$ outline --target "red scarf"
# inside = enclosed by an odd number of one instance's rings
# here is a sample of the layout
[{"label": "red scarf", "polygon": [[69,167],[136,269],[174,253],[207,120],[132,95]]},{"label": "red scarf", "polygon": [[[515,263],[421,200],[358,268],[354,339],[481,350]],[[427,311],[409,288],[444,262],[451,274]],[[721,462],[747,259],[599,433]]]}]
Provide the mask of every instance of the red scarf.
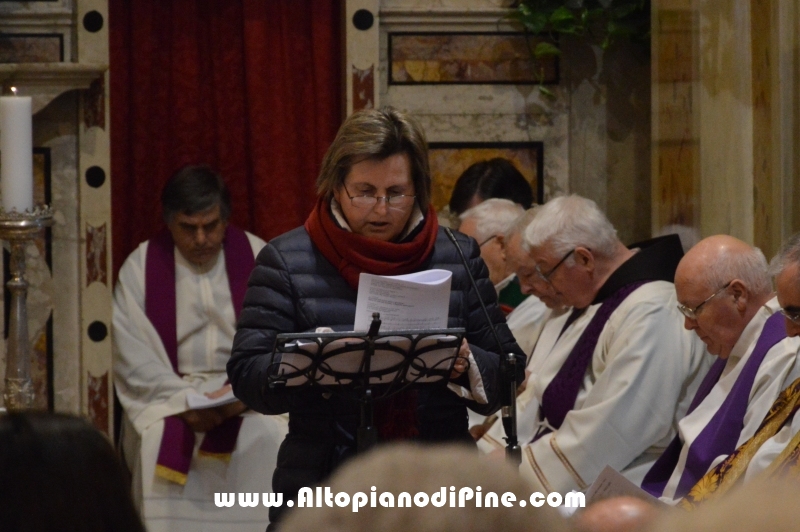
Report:
[{"label": "red scarf", "polygon": [[305,223],[305,227],[315,245],[326,259],[334,265],[342,276],[353,289],[358,289],[359,273],[364,272],[377,275],[400,275],[416,271],[431,255],[438,233],[438,222],[434,209],[430,206],[421,231],[410,241],[399,243],[382,241],[356,234],[341,228],[336,224],[330,209],[330,200],[321,198]]}]

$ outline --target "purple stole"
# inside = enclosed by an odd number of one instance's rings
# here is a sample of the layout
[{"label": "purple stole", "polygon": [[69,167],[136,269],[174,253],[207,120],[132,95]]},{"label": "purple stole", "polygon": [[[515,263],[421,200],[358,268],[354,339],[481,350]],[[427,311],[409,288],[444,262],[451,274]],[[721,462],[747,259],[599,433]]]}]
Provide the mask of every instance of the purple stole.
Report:
[{"label": "purple stole", "polygon": [[[159,335],[175,373],[180,375],[178,368],[176,306],[174,241],[169,231],[165,230],[149,241],[146,257],[145,274],[145,313]],[[176,415],[165,418],[163,435],[160,446],[156,469],[158,475],[180,484],[185,484],[195,444],[195,434],[183,419]],[[229,225],[226,230],[224,248],[225,263],[234,310],[236,317],[241,311],[248,280],[255,263],[251,247],[245,232]],[[209,455],[228,460],[235,446],[242,420],[239,415],[228,419],[205,434],[199,450],[201,454]]]},{"label": "purple stole", "polygon": [[[785,323],[780,313],[774,313],[766,322],[751,354],[726,398],[689,448],[685,467],[676,491],[676,498],[684,497],[697,482],[709,470],[714,459],[721,455],[729,455],[734,451],[742,429],[752,387],[758,370],[768,351],[786,337]],[[683,445],[678,434],[644,477],[642,484],[643,489],[654,496],[660,497],[678,462]],[[719,358],[712,366],[699,388],[687,412],[687,416],[704,400],[718,380],[727,361]]]},{"label": "purple stole", "polygon": [[[558,429],[569,411],[573,409],[584,377],[592,359],[599,337],[611,315],[628,296],[638,288],[650,281],[644,280],[628,284],[620,288],[604,300],[580,337],[561,368],[545,390],[542,397],[541,413],[551,426]],[[549,433],[550,429],[539,431],[532,441],[534,441]],[[564,329],[574,320],[573,315],[577,317],[576,312],[583,313],[583,308],[571,314]]]}]

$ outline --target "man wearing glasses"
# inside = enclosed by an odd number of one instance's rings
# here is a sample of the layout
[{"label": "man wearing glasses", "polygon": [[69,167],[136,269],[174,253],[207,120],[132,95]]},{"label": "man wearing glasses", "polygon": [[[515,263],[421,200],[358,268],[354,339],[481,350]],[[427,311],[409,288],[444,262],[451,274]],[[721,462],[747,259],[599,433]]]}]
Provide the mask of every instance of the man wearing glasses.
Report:
[{"label": "man wearing glasses", "polygon": [[726,234],[705,238],[688,252],[677,269],[675,281],[679,309],[683,313],[686,329],[691,330],[706,344],[710,353],[718,357],[705,377],[686,415],[678,424],[678,434],[644,478],[642,488],[668,502],[676,501],[686,496],[703,476],[755,433],[780,391],[784,380],[794,363],[799,343],[787,336],[778,299],[773,296],[766,260],[760,250]]},{"label": "man wearing glasses", "polygon": [[[545,327],[553,318],[564,314],[564,307],[548,305],[529,290],[523,290],[515,274],[516,264],[512,255],[520,248],[521,234],[531,221],[535,213],[534,208],[524,212],[521,206],[506,199],[489,199],[466,211],[460,216],[461,222],[458,230],[472,237],[479,243],[481,255],[489,270],[490,279],[495,283],[501,308],[504,302],[503,295],[511,286],[529,296],[515,307],[507,317],[507,323],[518,344],[528,357],[525,374],[538,373],[542,360],[534,360],[530,355]],[[505,433],[501,422],[494,416],[480,420],[470,411],[472,424],[470,430],[473,437],[479,441],[479,447],[486,452],[505,447],[503,440]],[[517,412],[523,412],[530,405],[530,390],[522,391],[517,400]],[[517,428],[519,441],[529,441],[532,437],[531,424],[518,424]]]},{"label": "man wearing glasses", "polygon": [[637,484],[674,433],[673,426],[682,417],[706,368],[704,347],[700,340],[683,329],[672,280],[682,253],[678,236],[672,235],[649,241],[629,249],[618,240],[615,229],[593,201],[575,195],[557,198],[540,208],[522,236],[526,253],[517,270],[522,286],[542,295],[544,301],[557,301],[572,308],[555,333],[555,341],[538,343],[532,356],[549,360],[537,375],[532,375],[527,383],[540,407],[526,410],[526,416],[535,415],[533,441],[523,446],[521,474],[547,491],[585,490],[608,464]]},{"label": "man wearing glasses", "polygon": [[[758,418],[759,428],[753,437],[748,440],[740,437],[739,448],[711,470],[690,490],[687,501],[694,504],[706,498],[722,495],[743,477],[746,482],[756,476],[765,476],[791,474],[796,480],[800,453],[800,416],[796,413],[800,406],[800,369],[795,360],[782,384],[783,390],[770,408],[767,415]],[[777,321],[782,321],[789,338],[782,342],[790,353],[800,351],[800,233],[790,239],[772,262],[769,272],[774,276],[777,293],[777,306],[773,299],[769,304],[771,309],[780,313],[772,313]]]},{"label": "man wearing glasses", "polygon": [[517,221],[525,214],[525,210],[519,205],[507,199],[494,198],[485,201],[465,211],[460,217],[459,231],[474,238],[479,245],[481,257],[489,270],[489,276],[498,294],[498,303],[507,317],[508,325],[521,348],[529,355],[532,345],[527,344],[536,338],[520,338],[517,331],[541,320],[546,307],[538,298],[522,293],[520,285],[511,263],[507,259],[507,248],[511,239],[519,237],[519,232],[514,230]]}]

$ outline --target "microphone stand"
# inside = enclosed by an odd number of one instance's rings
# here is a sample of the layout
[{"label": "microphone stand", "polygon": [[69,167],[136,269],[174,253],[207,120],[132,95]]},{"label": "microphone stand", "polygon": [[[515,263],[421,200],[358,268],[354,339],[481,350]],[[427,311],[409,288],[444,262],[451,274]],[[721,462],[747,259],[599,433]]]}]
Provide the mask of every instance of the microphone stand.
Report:
[{"label": "microphone stand", "polygon": [[443,228],[445,232],[456,248],[470,280],[471,286],[475,291],[483,312],[497,345],[500,358],[499,386],[501,401],[501,417],[506,436],[506,458],[513,466],[518,467],[521,463],[521,448],[519,444],[517,435],[516,398],[516,380],[517,360],[513,353],[505,353],[495,327],[481,296],[463,251],[449,228]]}]

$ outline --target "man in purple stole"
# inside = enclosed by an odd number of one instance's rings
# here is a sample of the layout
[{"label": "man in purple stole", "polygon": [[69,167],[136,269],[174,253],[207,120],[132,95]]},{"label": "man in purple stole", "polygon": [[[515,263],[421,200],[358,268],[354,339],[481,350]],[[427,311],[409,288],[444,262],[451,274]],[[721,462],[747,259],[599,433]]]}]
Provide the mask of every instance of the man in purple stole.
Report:
[{"label": "man in purple stole", "polygon": [[781,390],[784,380],[794,364],[798,346],[797,341],[787,338],[784,320],[777,301],[773,296],[766,260],[760,250],[728,235],[718,235],[704,239],[688,252],[677,269],[675,283],[679,304],[687,329],[694,331],[707,346],[710,353],[718,357],[705,377],[686,415],[678,424],[678,433],[642,481],[642,488],[670,503],[683,498],[703,476],[754,434]]},{"label": "man in purple stole", "polygon": [[[683,329],[672,282],[682,251],[678,237],[673,234],[628,248],[617,239],[616,231],[594,202],[575,195],[557,198],[540,208],[524,234],[524,246],[529,259],[516,270],[522,285],[533,284],[540,295],[573,307],[554,342],[536,344],[533,357],[545,357],[549,362],[527,382],[540,406],[534,414],[534,438],[523,446],[521,474],[545,491],[585,490],[608,464],[637,483],[673,435],[676,422],[682,417],[707,365],[705,349],[700,340]],[[542,347],[548,353],[536,353]]]},{"label": "man in purple stole", "polygon": [[[800,369],[796,361],[781,385],[783,390],[774,402],[754,435],[742,444],[724,460],[707,472],[692,488],[681,503],[682,507],[690,507],[722,496],[742,482],[748,482],[761,475],[768,478],[786,475],[796,480],[800,471],[800,417],[797,413],[800,408]],[[788,339],[783,342],[787,348],[800,352],[800,234],[796,234],[786,242],[780,253],[774,258],[770,266],[770,272],[774,277],[780,314],[775,314],[776,320],[783,322]]]},{"label": "man in purple stole", "polygon": [[124,261],[115,290],[113,324],[115,386],[124,410],[122,438],[123,453],[133,476],[133,493],[149,531],[197,530],[197,522],[212,523],[215,530],[260,530],[268,519],[267,508],[260,504],[252,508],[217,508],[214,493],[268,492],[278,446],[286,433],[286,421],[280,417],[251,414],[235,397],[221,404],[204,407],[195,401],[223,397],[230,391],[225,368],[230,354],[238,314],[255,256],[265,244],[261,239],[228,224],[231,209],[228,191],[221,177],[205,166],[191,166],[181,169],[167,182],[162,195],[162,206],[167,229],[141,245]]}]

